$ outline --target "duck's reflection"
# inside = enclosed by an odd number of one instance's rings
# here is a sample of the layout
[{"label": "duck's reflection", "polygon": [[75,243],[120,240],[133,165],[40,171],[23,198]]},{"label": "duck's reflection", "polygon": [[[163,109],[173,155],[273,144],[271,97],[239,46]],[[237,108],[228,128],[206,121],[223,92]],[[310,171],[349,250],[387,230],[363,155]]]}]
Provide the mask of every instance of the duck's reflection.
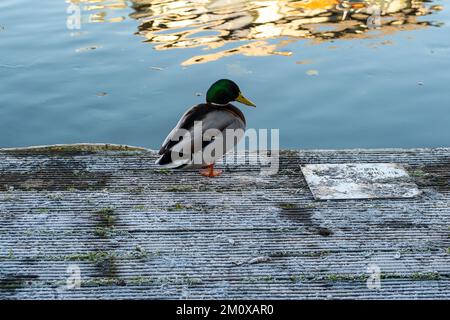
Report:
[{"label": "duck's reflection", "polygon": [[[201,46],[211,49],[219,48],[226,44],[235,43],[233,48],[190,58],[181,64],[188,65],[213,61],[225,56],[237,54],[256,56],[276,54],[289,55],[290,52],[281,50],[284,45],[298,39],[311,39],[315,42],[320,42],[338,39],[348,39],[380,36],[403,30],[409,30],[430,26],[432,22],[422,20],[418,17],[429,14],[432,10],[428,1],[416,0],[362,0],[358,1],[326,0],[305,0],[301,1],[283,0],[274,1],[206,0],[187,1],[183,0],[131,0],[131,6],[134,11],[130,16],[140,22],[138,34],[146,38],[147,42],[154,43],[157,50],[163,50],[175,48],[191,48]],[[106,8],[126,6],[126,0],[105,1],[97,0],[79,0],[83,2],[92,3],[93,7],[105,6]]]}]

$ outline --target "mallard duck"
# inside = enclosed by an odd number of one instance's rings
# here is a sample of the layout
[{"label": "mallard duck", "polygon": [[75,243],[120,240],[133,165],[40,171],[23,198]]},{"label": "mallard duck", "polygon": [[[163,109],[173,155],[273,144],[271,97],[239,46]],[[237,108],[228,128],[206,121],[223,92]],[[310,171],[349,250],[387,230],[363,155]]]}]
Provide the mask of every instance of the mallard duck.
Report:
[{"label": "mallard duck", "polygon": [[[229,102],[236,101],[255,108],[255,104],[243,96],[240,89],[237,84],[230,80],[226,79],[221,79],[212,84],[208,90],[206,96],[206,103],[199,104],[192,107],[185,112],[177,124],[164,141],[159,152],[160,157],[156,160],[156,164],[169,168],[202,167],[201,175],[209,177],[215,177],[220,175],[222,171],[214,169],[214,162],[219,159],[236,145],[243,136],[246,125],[244,114],[236,107]],[[231,129],[241,133],[234,137],[232,142],[227,143],[226,134],[226,129]],[[204,156],[206,151],[216,150],[208,157]],[[197,127],[201,122],[201,127]],[[217,136],[218,132],[222,136]]]}]

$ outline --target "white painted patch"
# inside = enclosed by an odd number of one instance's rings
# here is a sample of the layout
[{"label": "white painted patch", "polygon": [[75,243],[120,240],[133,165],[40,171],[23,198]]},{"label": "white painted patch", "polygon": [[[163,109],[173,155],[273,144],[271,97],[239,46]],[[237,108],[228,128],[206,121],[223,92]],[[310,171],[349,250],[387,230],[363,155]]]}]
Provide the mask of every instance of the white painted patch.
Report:
[{"label": "white painted patch", "polygon": [[406,170],[400,164],[386,163],[350,163],[346,164],[311,164],[300,166],[315,200],[365,199],[390,198],[409,198],[414,197],[420,194],[417,185],[413,183]]}]

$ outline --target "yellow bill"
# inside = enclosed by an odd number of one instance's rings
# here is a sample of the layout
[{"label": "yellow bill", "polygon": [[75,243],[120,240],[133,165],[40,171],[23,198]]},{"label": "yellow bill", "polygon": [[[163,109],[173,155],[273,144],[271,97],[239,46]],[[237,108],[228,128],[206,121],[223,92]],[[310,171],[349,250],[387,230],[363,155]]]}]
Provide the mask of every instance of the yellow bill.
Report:
[{"label": "yellow bill", "polygon": [[236,99],[236,101],[237,101],[244,104],[249,106],[256,107],[256,105],[252,102],[243,96],[242,93],[239,93],[239,95]]}]

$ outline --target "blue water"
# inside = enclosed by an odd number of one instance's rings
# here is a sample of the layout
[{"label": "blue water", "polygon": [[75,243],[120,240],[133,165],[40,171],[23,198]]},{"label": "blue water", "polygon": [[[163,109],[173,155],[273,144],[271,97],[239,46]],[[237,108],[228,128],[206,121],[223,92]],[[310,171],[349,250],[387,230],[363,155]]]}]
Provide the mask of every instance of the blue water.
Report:
[{"label": "blue water", "polygon": [[[81,16],[81,29],[67,28],[69,1],[57,0],[1,0],[0,8],[0,147],[11,147],[63,143],[98,142],[136,145],[157,149],[185,109],[204,100],[204,93],[211,83],[220,78],[230,78],[237,82],[245,95],[257,104],[257,109],[240,106],[246,116],[249,128],[280,128],[280,145],[284,148],[346,148],[433,147],[450,146],[450,36],[450,6],[443,2],[422,3],[424,8],[439,4],[444,7],[421,16],[409,15],[407,7],[400,15],[404,26],[394,24],[360,32],[344,28],[357,20],[351,16],[342,21],[341,17],[325,24],[312,20],[307,23],[296,23],[312,13],[290,1],[211,1],[202,7],[189,1],[137,1],[153,5],[139,8],[130,1],[119,0],[101,1],[71,1],[76,5],[80,2]],[[345,30],[330,37],[326,32],[337,28]],[[400,17],[395,12],[381,18]],[[194,60],[207,54],[207,59]],[[250,50],[241,47],[250,44]],[[388,1],[409,3],[402,0]]]}]

